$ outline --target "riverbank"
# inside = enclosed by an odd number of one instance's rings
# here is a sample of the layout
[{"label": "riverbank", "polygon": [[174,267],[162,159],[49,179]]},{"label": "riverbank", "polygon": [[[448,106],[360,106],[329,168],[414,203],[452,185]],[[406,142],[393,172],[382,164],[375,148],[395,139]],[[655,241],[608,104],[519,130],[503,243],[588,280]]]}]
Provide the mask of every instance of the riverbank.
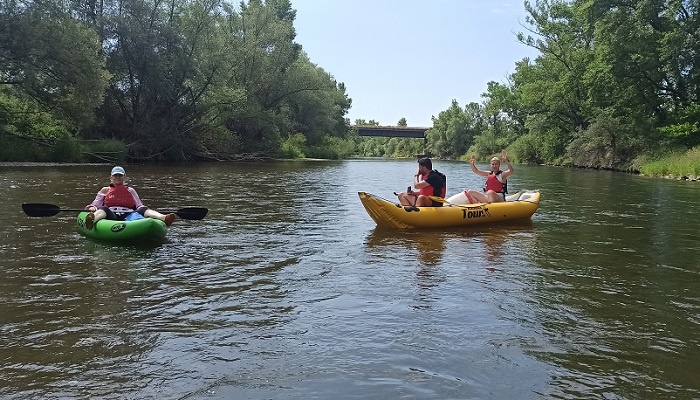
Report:
[{"label": "riverbank", "polygon": [[[629,170],[625,171],[619,170],[616,172],[633,172],[645,176],[684,181],[691,181],[695,182],[700,181],[700,149],[696,148],[686,153],[680,154],[672,154],[654,161],[643,161],[638,170],[633,171]],[[82,166],[89,165],[98,166],[113,165],[110,163],[77,163],[47,162],[0,162],[0,167],[51,167]],[[274,161],[328,161],[327,159],[315,158],[305,158],[287,159],[270,159]],[[380,159],[383,157],[349,157],[349,159]]]},{"label": "riverbank", "polygon": [[691,181],[696,181],[700,180],[700,147],[696,147],[685,152],[662,155],[655,159],[641,159],[639,171],[641,175],[649,176],[662,177],[672,179]]},{"label": "riverbank", "polygon": [[0,167],[33,167],[70,166],[81,166],[92,165],[96,166],[113,165],[109,163],[71,163],[49,162],[0,162]]}]

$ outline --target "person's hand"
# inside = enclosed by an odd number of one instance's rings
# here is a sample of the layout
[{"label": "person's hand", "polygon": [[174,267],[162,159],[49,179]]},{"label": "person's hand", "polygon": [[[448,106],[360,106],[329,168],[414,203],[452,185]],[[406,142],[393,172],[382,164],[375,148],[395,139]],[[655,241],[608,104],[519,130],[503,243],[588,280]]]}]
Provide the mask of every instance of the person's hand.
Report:
[{"label": "person's hand", "polygon": [[476,155],[472,154],[470,160],[470,164],[472,164],[472,166],[475,162],[475,156]]},{"label": "person's hand", "polygon": [[507,154],[506,150],[502,150],[501,157],[502,159],[507,161]]}]

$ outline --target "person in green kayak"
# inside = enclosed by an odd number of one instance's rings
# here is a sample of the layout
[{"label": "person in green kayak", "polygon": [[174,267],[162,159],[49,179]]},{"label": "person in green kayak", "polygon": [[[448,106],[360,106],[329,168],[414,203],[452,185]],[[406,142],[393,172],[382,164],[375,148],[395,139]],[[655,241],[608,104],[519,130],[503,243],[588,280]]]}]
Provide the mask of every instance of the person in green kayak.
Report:
[{"label": "person in green kayak", "polygon": [[418,168],[417,172],[414,176],[414,182],[413,187],[420,192],[414,192],[409,185],[407,192],[398,193],[397,195],[401,205],[411,207],[440,207],[444,203],[431,200],[428,196],[445,197],[446,189],[446,176],[436,170],[432,170],[432,163],[430,158],[425,157],[418,160]]},{"label": "person in green kayak", "polygon": [[86,229],[92,230],[96,222],[102,219],[117,220],[132,220],[144,218],[144,217],[160,219],[169,227],[177,217],[174,213],[165,215],[144,206],[136,191],[125,184],[126,177],[124,168],[116,166],[111,170],[110,185],[102,188],[97,194],[92,203],[88,204],[85,208],[89,213],[86,218]]}]

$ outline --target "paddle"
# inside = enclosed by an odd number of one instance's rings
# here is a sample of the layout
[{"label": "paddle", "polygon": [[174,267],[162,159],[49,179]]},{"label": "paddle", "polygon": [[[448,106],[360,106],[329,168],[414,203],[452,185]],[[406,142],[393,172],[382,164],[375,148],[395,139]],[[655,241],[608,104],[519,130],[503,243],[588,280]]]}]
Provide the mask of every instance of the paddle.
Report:
[{"label": "paddle", "polygon": [[[81,209],[62,209],[56,205],[44,203],[23,203],[22,206],[23,211],[29,216],[34,217],[44,217],[53,216],[61,212],[82,212],[87,210]],[[165,210],[159,211],[164,214],[174,213],[179,217],[183,219],[194,220],[202,220],[207,214],[209,209],[200,207],[186,207],[176,210]]]},{"label": "paddle", "polygon": [[434,196],[427,196],[433,201],[438,202],[452,206],[466,208],[481,208],[486,204],[468,204],[470,205],[464,204],[456,204],[448,202],[446,199],[440,197]]}]

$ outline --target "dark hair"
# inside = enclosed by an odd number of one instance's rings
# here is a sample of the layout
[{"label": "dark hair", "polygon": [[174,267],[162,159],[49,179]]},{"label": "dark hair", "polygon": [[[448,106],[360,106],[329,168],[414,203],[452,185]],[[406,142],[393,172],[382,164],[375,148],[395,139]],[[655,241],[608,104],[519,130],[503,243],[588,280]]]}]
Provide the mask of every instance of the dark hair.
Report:
[{"label": "dark hair", "polygon": [[432,170],[432,163],[430,159],[431,158],[425,157],[424,158],[420,158],[418,161],[418,164],[427,168],[430,170]]}]

